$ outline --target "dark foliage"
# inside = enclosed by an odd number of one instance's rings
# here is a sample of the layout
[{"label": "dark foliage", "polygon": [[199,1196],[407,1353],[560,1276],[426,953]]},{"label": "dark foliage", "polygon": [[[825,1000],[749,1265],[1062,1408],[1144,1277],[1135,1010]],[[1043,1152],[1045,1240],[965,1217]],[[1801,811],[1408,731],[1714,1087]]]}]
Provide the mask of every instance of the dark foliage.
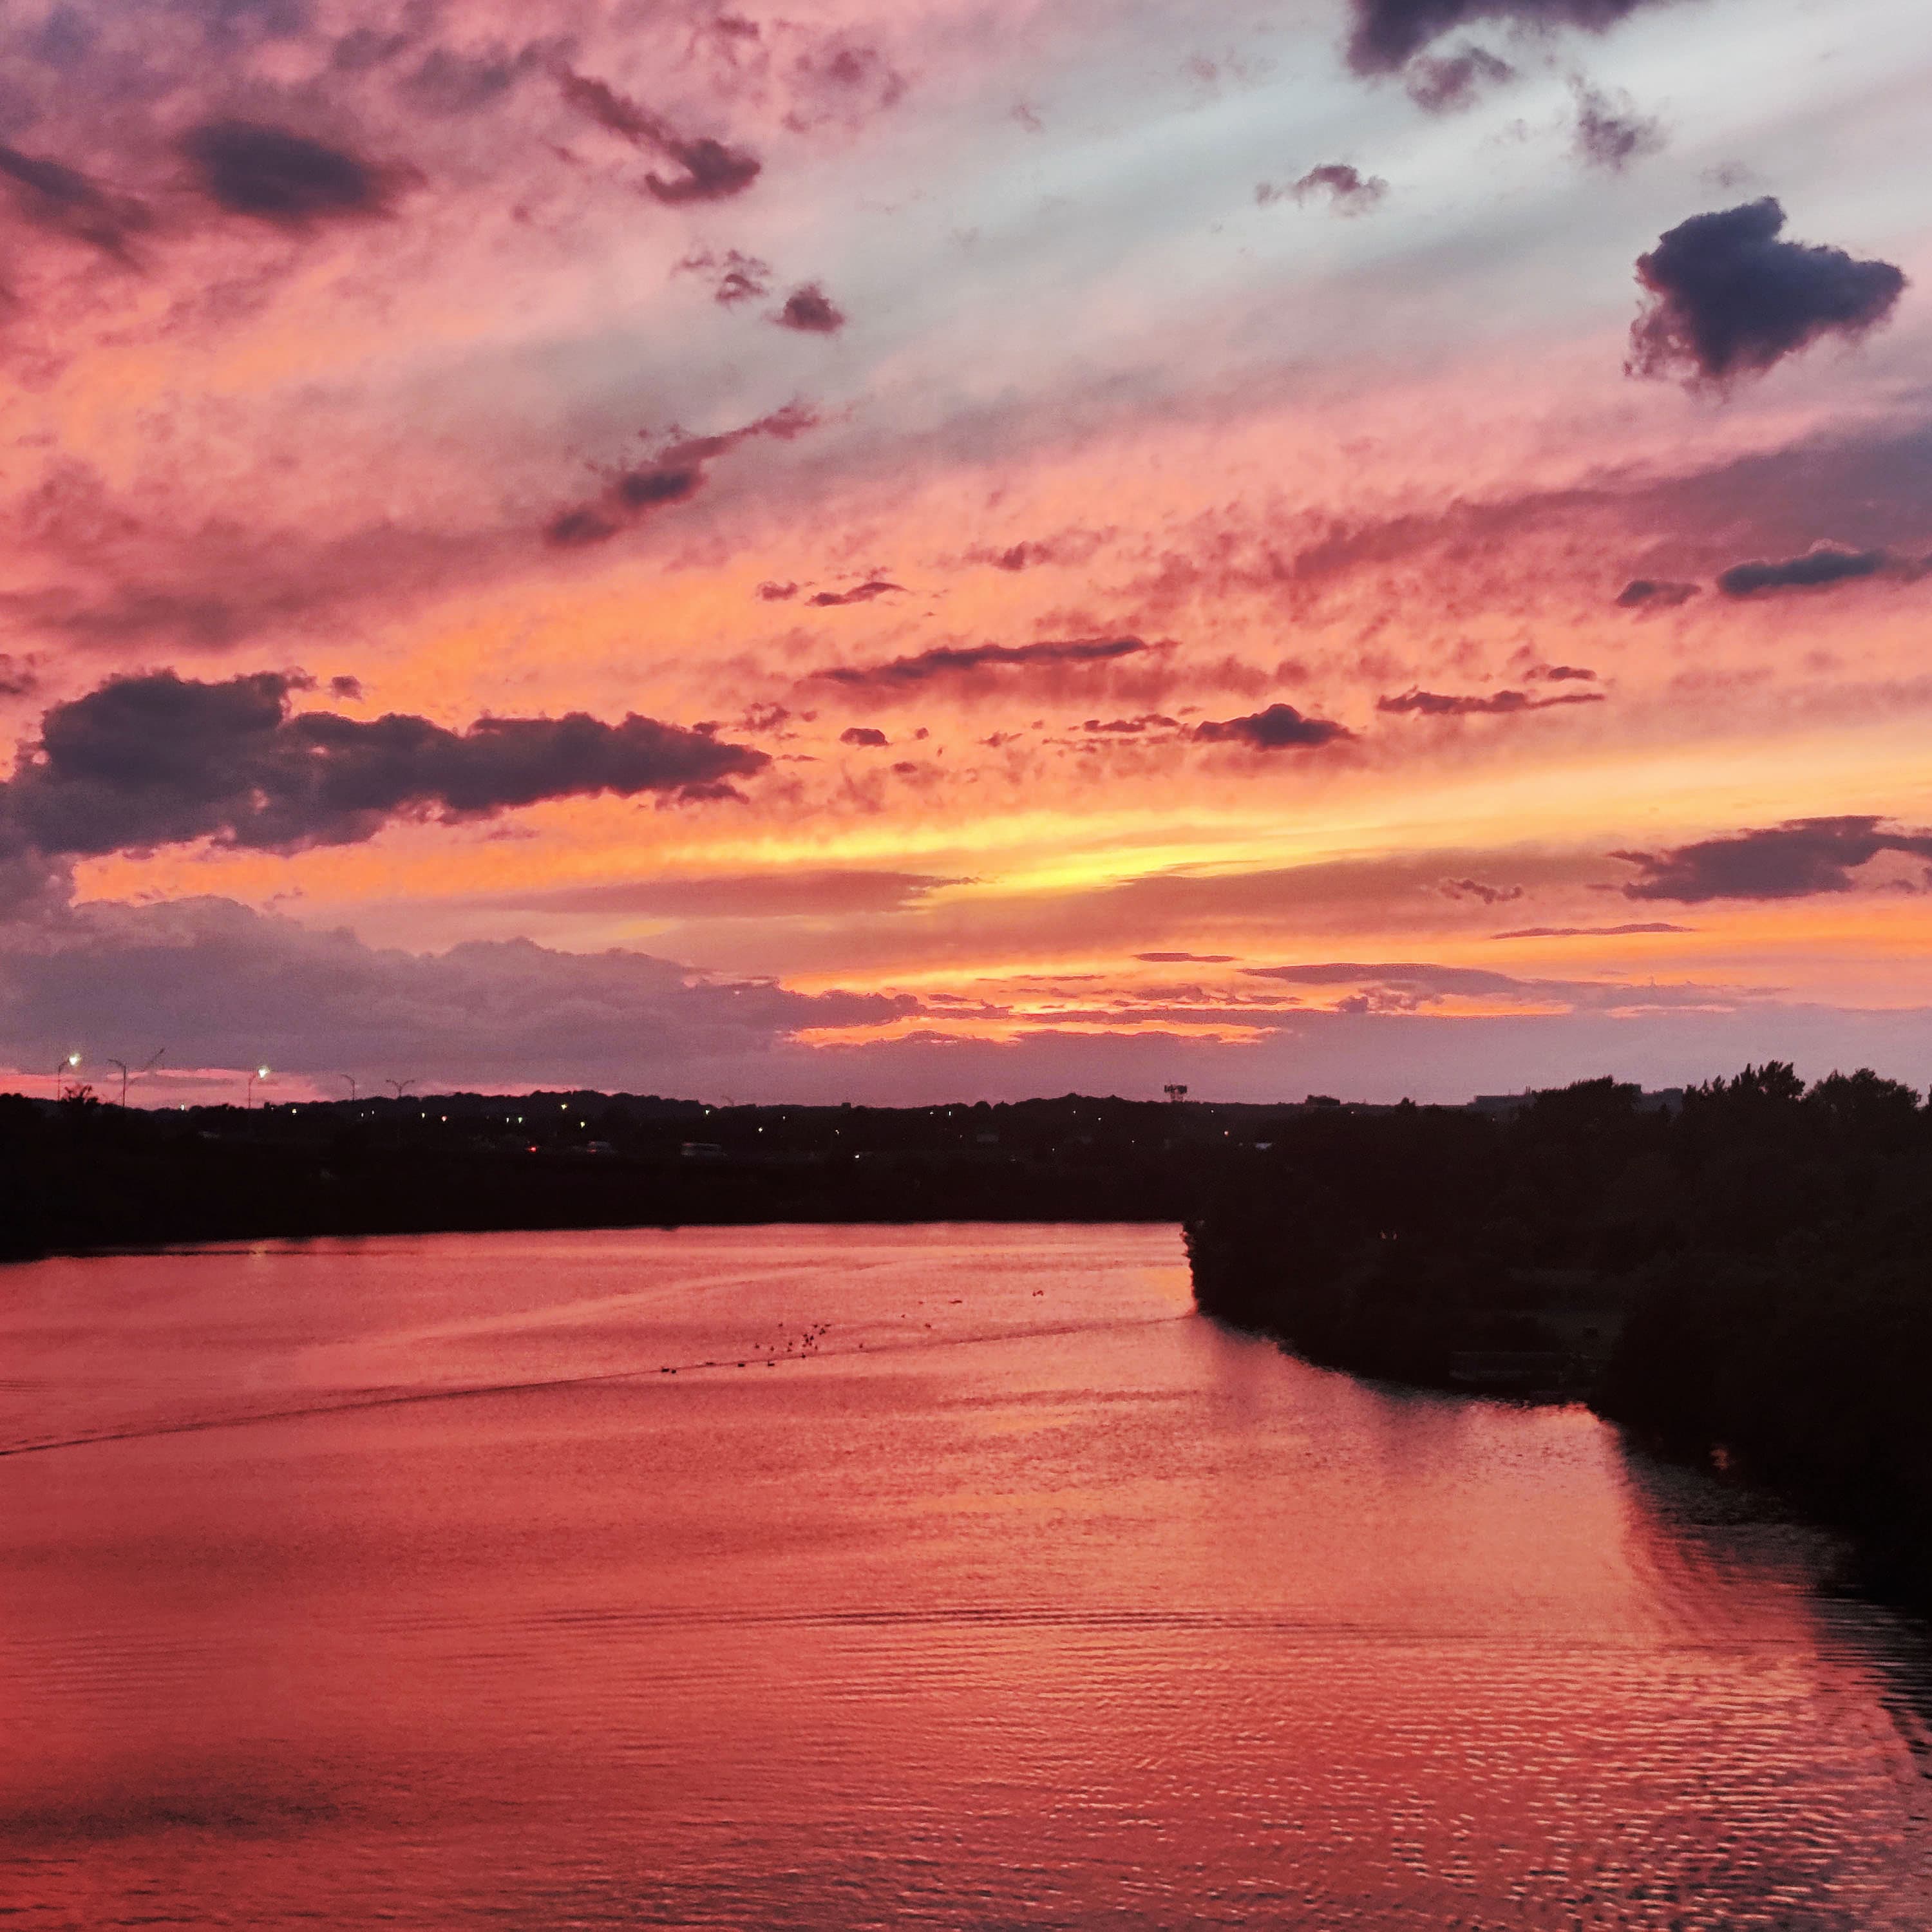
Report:
[{"label": "dark foliage", "polygon": [[1646,1108],[1636,1090],[1604,1079],[1538,1096],[1510,1115],[1412,1108],[1382,1115],[1311,1112],[1218,1177],[1186,1228],[1198,1300],[1206,1312],[1283,1340],[1310,1358],[1359,1371],[1444,1385],[1587,1396],[1602,1413],[1675,1450],[1711,1455],[1781,1487],[1856,1536],[1868,1579],[1921,1602],[1932,1602],[1932,1441],[1923,1424],[1932,1358],[1932,1115],[1910,1089],[1863,1070],[1804,1088],[1789,1066],[1774,1062],[1688,1092],[1678,1110]]}]

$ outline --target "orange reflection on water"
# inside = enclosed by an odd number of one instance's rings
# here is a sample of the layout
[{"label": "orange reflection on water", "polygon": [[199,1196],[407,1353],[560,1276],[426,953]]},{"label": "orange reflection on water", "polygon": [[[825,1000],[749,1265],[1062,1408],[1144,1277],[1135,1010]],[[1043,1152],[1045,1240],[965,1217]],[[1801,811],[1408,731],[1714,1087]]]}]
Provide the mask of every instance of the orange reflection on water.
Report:
[{"label": "orange reflection on water", "polygon": [[1885,1613],[1813,1597],[1817,1546],[1697,1475],[1634,1464],[1589,1416],[1383,1390],[1311,1370],[1193,1317],[1172,1228],[731,1229],[446,1238],[37,1264],[4,1276],[5,1443],[70,1442],[0,1460],[0,1649],[13,1747],[0,1770],[8,1901],[32,1932],[160,1918],[255,1925],[1128,1925],[1854,1928],[1922,1924],[1923,1801],[1906,1744],[1924,1649]]}]

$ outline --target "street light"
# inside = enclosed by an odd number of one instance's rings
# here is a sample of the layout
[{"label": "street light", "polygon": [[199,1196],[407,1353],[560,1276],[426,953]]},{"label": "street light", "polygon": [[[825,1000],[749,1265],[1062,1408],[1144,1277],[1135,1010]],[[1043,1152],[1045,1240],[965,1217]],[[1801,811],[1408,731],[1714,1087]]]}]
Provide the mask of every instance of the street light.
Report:
[{"label": "street light", "polygon": [[[120,1106],[124,1111],[130,1075],[128,1063],[110,1055],[107,1063],[118,1068],[121,1074]],[[159,1049],[138,1070],[134,1070],[133,1077],[140,1077],[151,1072],[164,1055],[166,1050],[165,1047]]]},{"label": "street light", "polygon": [[258,1079],[265,1081],[270,1075],[271,1069],[265,1064],[254,1070],[248,1075],[247,1086],[247,1108],[252,1108],[252,1088]]},{"label": "street light", "polygon": [[62,1079],[79,1067],[82,1056],[77,1052],[70,1052],[54,1070],[55,1096],[57,1102],[61,1097],[61,1083]]},{"label": "street light", "polygon": [[358,1086],[354,1076],[344,1074],[337,1076],[344,1079],[350,1087],[352,1106],[358,1099]]}]

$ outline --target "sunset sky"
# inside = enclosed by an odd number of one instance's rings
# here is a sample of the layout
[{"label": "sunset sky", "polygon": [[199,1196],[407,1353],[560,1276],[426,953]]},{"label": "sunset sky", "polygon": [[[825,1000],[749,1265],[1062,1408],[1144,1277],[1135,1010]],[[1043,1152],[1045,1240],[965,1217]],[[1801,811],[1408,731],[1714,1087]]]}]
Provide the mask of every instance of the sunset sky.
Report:
[{"label": "sunset sky", "polygon": [[1153,0],[808,0],[776,14],[689,1],[22,1],[0,24],[0,352],[5,356],[0,726],[16,750],[0,817],[0,1082],[43,1093],[59,1058],[164,1060],[133,1096],[152,1105],[238,1093],[241,1068],[268,1063],[280,1098],[364,1088],[594,1085],[710,1099],[928,1101],[1066,1092],[1451,1100],[1610,1072],[1656,1087],[1775,1058],[1932,1079],[1932,8],[1901,0],[1295,0],[1253,9]]}]

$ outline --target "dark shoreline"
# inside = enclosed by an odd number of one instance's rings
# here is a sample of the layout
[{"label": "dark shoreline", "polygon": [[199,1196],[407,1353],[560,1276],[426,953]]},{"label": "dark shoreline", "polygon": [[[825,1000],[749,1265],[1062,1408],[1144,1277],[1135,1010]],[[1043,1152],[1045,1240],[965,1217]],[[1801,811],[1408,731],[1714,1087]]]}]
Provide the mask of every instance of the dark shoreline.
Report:
[{"label": "dark shoreline", "polygon": [[1453,1393],[1582,1401],[1649,1446],[1705,1462],[1718,1454],[1856,1539],[1867,1582],[1894,1598],[1932,1607],[1932,1119],[1912,1091],[1865,1072],[1803,1086],[1774,1064],[1667,1100],[1603,1080],[1528,1097],[1507,1109],[1171,1105],[1087,1098],[921,1108],[724,1108],[636,1096],[562,1094],[138,1113],[78,1096],[57,1105],[0,1096],[0,1260],[266,1240],[698,1225],[1176,1222],[1184,1228],[1198,1306],[1326,1366]]},{"label": "dark shoreline", "polygon": [[55,1103],[0,1095],[0,1260],[235,1241],[401,1234],[783,1222],[1181,1221],[1234,1127],[1251,1135],[1259,1108],[1188,1108],[1075,1096],[1000,1107],[713,1108],[694,1102],[578,1093],[508,1097],[468,1095],[172,1112],[122,1109],[85,1096]]},{"label": "dark shoreline", "polygon": [[1213,1186],[1185,1226],[1198,1305],[1238,1329],[1270,1337],[1312,1363],[1402,1384],[1464,1394],[1583,1402],[1642,1446],[1676,1460],[1723,1466],[1850,1539],[1857,1587],[1925,1613],[1932,1606],[1932,1118],[1910,1091],[1865,1074],[1804,1090],[1776,1065],[1688,1094],[1680,1112],[1646,1118],[1631,1090],[1604,1081],[1544,1095],[1503,1122],[1416,1108],[1406,1118],[1310,1124]]}]

